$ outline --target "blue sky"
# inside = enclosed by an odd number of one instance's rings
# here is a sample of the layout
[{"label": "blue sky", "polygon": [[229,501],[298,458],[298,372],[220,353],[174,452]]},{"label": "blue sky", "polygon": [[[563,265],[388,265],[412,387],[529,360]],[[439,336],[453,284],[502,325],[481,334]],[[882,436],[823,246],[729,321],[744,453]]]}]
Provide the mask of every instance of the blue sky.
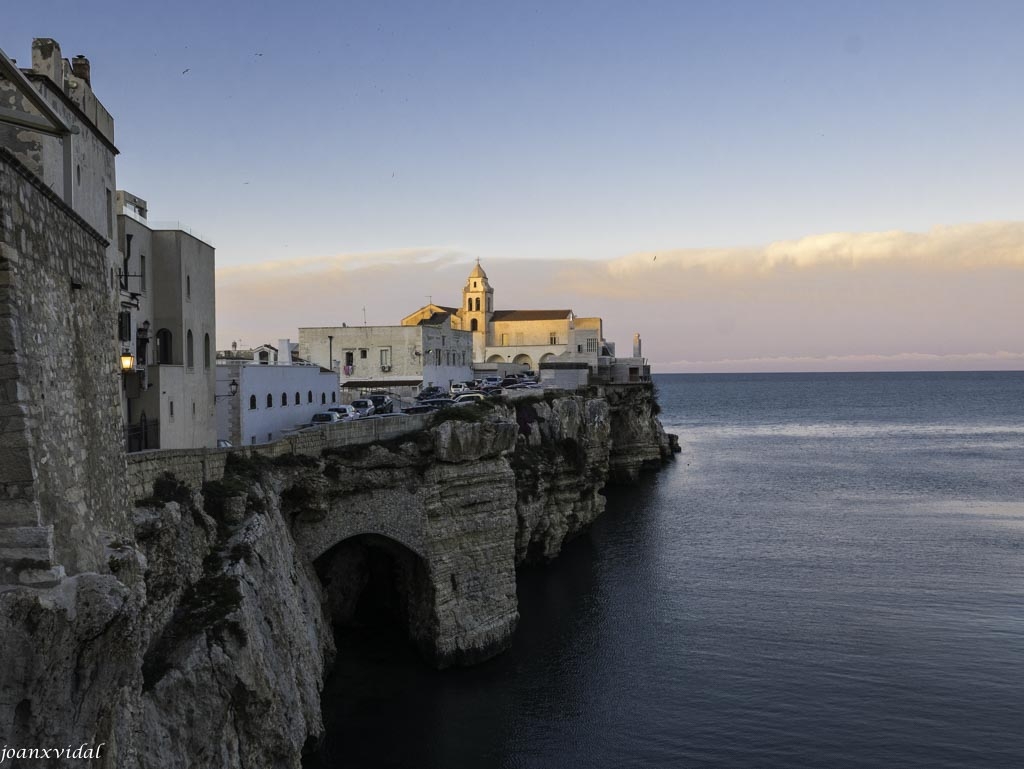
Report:
[{"label": "blue sky", "polygon": [[152,219],[180,219],[213,239],[223,268],[354,253],[451,252],[486,260],[615,260],[632,254],[771,244],[823,233],[920,232],[947,225],[1019,220],[1024,189],[1024,45],[1024,2],[864,2],[294,3],[78,3],[38,0],[5,9],[0,48],[27,65],[32,37],[55,37],[68,57],[82,52],[92,61],[94,89],[116,119],[119,185],[149,200]]}]

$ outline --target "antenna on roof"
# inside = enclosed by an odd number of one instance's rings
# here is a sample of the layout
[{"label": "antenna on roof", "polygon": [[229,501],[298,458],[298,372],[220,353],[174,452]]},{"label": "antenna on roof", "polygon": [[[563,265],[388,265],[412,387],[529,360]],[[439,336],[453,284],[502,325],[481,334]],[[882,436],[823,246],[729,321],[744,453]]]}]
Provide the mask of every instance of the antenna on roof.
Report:
[{"label": "antenna on roof", "polygon": [[366,309],[364,305],[362,308],[364,326],[366,326]]}]

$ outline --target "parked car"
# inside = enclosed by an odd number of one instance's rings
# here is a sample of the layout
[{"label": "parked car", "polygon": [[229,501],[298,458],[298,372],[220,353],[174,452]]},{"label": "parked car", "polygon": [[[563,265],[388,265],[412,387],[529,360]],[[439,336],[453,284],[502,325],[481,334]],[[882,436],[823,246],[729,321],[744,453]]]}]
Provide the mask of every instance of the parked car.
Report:
[{"label": "parked car", "polygon": [[326,410],[339,414],[342,421],[348,421],[357,418],[358,416],[354,407],[350,405],[339,405],[331,407]]},{"label": "parked car", "polygon": [[357,418],[365,417],[373,414],[375,410],[374,404],[371,400],[363,398],[365,399],[357,399],[352,401],[351,405],[357,414]]},{"label": "parked car", "polygon": [[499,397],[505,394],[505,390],[499,386],[498,386],[487,389],[485,394],[489,397]]},{"label": "parked car", "polygon": [[394,409],[393,401],[390,396],[384,393],[371,393],[365,397],[371,400],[374,406],[374,413],[378,414],[393,413]]},{"label": "parked car", "polygon": [[455,401],[451,398],[433,398],[422,401],[420,405],[428,405],[433,407],[436,409],[445,408],[454,405]]},{"label": "parked car", "polygon": [[481,389],[500,385],[502,381],[503,377],[495,376],[488,376],[483,378],[481,382]]},{"label": "parked car", "polygon": [[433,398],[443,397],[447,394],[440,387],[432,386],[428,386],[421,391],[416,397],[417,402]]},{"label": "parked car", "polygon": [[422,403],[419,403],[402,409],[402,413],[411,415],[418,414],[429,413],[437,410],[437,407]]},{"label": "parked car", "polygon": [[473,388],[470,384],[463,382],[456,382],[451,385],[450,391],[452,395],[456,395],[464,393],[472,390]]},{"label": "parked car", "polygon": [[481,392],[468,392],[457,395],[454,399],[454,405],[469,405],[486,400],[487,395]]},{"label": "parked car", "polygon": [[311,425],[333,424],[341,421],[341,416],[337,413],[333,411],[327,411],[314,414],[311,419]]}]

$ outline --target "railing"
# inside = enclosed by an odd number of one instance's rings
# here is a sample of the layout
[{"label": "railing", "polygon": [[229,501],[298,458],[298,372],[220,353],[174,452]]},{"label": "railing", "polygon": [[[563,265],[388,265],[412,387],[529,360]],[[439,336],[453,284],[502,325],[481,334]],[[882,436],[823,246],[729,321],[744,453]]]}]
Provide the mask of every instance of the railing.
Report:
[{"label": "railing", "polygon": [[125,447],[128,453],[132,453],[160,448],[159,420],[148,420],[136,425],[125,425],[124,430]]}]

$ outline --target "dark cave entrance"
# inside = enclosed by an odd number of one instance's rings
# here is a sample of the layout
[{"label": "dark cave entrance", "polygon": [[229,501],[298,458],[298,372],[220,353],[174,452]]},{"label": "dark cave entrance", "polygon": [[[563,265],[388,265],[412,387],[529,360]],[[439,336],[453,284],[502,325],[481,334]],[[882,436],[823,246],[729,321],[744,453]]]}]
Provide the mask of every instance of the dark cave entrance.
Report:
[{"label": "dark cave entrance", "polygon": [[435,653],[434,593],[425,561],[421,557],[399,542],[379,535],[363,534],[344,540],[315,560],[314,565],[325,591],[326,600],[336,637],[353,633],[364,635],[399,637],[411,641],[420,653],[429,660]]}]

